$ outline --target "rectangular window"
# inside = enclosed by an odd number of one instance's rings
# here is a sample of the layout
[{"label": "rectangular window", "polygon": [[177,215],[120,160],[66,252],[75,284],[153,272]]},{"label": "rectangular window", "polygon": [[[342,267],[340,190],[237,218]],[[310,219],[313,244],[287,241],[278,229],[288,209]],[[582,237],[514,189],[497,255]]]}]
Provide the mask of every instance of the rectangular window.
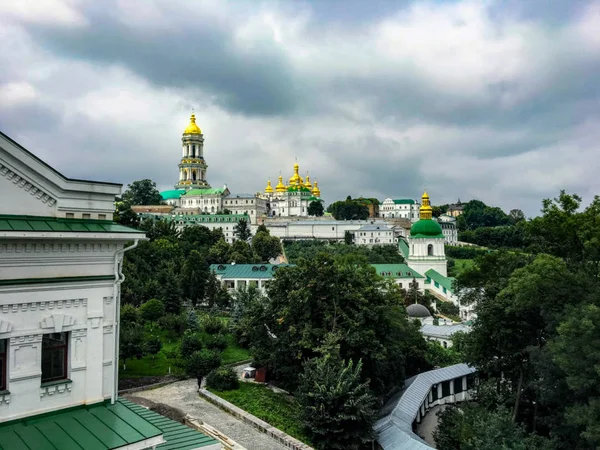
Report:
[{"label": "rectangular window", "polygon": [[74,213],[66,213],[66,218],[72,218],[70,219],[74,218]]},{"label": "rectangular window", "polygon": [[83,215],[82,213],[82,218],[85,219],[90,219],[91,217],[92,216],[88,213],[84,213]]},{"label": "rectangular window", "polygon": [[104,214],[99,214],[98,217],[99,220],[106,220],[106,215]]},{"label": "rectangular window", "polygon": [[5,390],[7,386],[6,380],[7,376],[7,340],[0,340],[0,391]]},{"label": "rectangular window", "polygon": [[53,333],[43,335],[42,346],[42,383],[52,381],[59,380],[67,378],[68,350],[68,333],[65,332],[61,333]]}]

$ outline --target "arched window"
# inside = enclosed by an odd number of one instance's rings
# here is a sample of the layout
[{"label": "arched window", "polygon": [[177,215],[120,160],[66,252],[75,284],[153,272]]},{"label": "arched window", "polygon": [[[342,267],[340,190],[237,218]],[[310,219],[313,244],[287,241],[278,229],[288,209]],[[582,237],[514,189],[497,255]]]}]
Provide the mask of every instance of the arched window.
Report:
[{"label": "arched window", "polygon": [[431,244],[429,244],[427,249],[428,255],[429,256],[433,256],[433,245]]},{"label": "arched window", "polygon": [[193,181],[196,181],[197,177],[197,173],[196,170],[193,170],[192,173],[192,177]]}]

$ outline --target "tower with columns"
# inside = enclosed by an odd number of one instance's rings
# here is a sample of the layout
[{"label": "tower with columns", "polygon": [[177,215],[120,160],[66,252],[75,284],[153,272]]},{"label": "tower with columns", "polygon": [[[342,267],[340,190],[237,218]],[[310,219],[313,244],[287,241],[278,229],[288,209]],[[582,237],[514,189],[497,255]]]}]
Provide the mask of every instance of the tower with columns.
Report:
[{"label": "tower with columns", "polygon": [[184,131],[182,137],[182,158],[179,165],[179,180],[175,187],[177,189],[183,189],[187,190],[194,189],[206,189],[211,187],[206,180],[207,165],[204,159],[203,150],[204,138],[201,130],[196,123],[196,118],[193,112],[190,118],[190,123]]}]

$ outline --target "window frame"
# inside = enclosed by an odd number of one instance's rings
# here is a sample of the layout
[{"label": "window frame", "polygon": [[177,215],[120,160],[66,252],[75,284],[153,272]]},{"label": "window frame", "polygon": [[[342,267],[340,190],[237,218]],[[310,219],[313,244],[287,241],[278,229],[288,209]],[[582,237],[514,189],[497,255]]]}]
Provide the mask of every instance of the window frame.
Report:
[{"label": "window frame", "polygon": [[[69,332],[62,332],[60,333],[47,333],[43,335],[42,342],[42,363],[41,370],[42,368],[41,381],[42,384],[54,382],[64,380],[68,380],[69,346]],[[44,352],[51,351],[57,351],[61,350],[62,348],[63,354],[63,373],[60,377],[44,378]],[[44,340],[47,336],[49,337],[57,334],[64,335],[64,344],[56,345],[49,347],[44,347]]]}]

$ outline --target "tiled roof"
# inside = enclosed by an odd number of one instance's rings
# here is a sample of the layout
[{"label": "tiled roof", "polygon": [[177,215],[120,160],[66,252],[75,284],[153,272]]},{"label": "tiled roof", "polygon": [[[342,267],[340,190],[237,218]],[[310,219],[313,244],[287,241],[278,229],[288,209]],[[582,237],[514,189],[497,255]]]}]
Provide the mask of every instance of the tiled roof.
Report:
[{"label": "tiled roof", "polygon": [[395,279],[400,278],[424,278],[424,276],[412,269],[406,264],[371,264],[372,267],[374,267],[378,274],[386,278],[391,278]]},{"label": "tiled roof", "polygon": [[220,276],[224,279],[271,279],[276,271],[280,268],[290,266],[294,266],[289,264],[281,264],[277,265],[269,264],[213,264],[209,267],[216,275]]},{"label": "tiled roof", "polygon": [[74,219],[47,217],[11,215],[0,215],[0,231],[47,232],[66,232],[89,233],[135,233],[144,234],[141,231],[120,225],[111,221],[102,220],[80,219]]},{"label": "tiled roof", "polygon": [[433,269],[431,269],[425,272],[425,276],[434,281],[451,292],[453,292],[453,284],[454,278],[450,277],[446,277],[441,274]]}]

